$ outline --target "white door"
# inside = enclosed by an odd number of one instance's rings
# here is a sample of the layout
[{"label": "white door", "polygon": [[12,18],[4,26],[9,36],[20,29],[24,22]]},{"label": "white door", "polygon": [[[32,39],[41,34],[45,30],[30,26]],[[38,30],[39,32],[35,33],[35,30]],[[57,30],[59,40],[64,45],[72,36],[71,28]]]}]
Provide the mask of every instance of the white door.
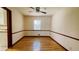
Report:
[{"label": "white door", "polygon": [[7,49],[7,11],[2,8],[0,8],[0,51],[3,51]]}]

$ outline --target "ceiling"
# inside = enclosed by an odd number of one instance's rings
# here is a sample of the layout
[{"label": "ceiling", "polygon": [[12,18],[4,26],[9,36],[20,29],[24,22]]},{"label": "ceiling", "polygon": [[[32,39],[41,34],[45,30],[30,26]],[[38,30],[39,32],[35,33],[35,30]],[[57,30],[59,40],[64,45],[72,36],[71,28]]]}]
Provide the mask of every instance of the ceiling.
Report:
[{"label": "ceiling", "polygon": [[36,12],[35,9],[33,9],[29,7],[14,7],[24,15],[27,16],[50,16],[57,12],[57,11],[61,9],[60,7],[40,7],[40,10],[43,11],[47,12],[47,14],[44,14],[40,12]]}]

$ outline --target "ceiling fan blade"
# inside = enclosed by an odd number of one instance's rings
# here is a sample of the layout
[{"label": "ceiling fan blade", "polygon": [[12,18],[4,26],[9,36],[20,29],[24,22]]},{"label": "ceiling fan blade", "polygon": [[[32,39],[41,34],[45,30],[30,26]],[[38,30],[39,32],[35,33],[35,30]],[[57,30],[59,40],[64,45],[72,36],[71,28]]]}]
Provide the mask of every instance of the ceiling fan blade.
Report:
[{"label": "ceiling fan blade", "polygon": [[44,14],[48,14],[46,13],[48,12],[40,11],[40,7],[35,7],[37,8],[31,7],[29,8],[34,9],[36,9],[36,12],[40,12]]},{"label": "ceiling fan blade", "polygon": [[40,11],[41,13],[48,14],[46,12]]},{"label": "ceiling fan blade", "polygon": [[36,11],[39,12],[40,11],[40,7],[36,7]]},{"label": "ceiling fan blade", "polygon": [[34,7],[29,7],[32,9],[34,9]]}]

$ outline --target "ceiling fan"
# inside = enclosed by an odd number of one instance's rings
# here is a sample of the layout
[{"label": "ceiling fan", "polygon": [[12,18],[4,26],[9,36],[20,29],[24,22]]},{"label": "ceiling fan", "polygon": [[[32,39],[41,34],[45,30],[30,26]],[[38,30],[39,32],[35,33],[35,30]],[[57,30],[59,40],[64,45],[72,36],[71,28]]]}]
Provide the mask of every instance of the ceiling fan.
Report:
[{"label": "ceiling fan", "polygon": [[31,9],[35,9],[37,11],[35,12],[40,12],[44,14],[47,14],[47,12],[42,11],[41,12],[40,7],[30,7]]}]

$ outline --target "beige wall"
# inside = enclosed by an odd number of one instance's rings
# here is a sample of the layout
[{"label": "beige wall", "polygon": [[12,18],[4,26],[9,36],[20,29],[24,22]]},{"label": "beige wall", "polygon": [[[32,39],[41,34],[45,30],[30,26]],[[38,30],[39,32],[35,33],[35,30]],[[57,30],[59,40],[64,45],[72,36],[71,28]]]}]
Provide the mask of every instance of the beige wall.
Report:
[{"label": "beige wall", "polygon": [[[57,13],[53,15],[52,22],[52,26],[51,30],[61,33],[67,35],[74,37],[79,39],[79,8],[62,8],[61,10],[57,11]],[[58,42],[62,45],[69,50],[79,50],[79,41],[77,41],[73,39],[68,38],[58,34],[51,33],[51,37],[52,37]]]},{"label": "beige wall", "polygon": [[[50,28],[51,22],[52,17],[50,16],[38,16],[40,17],[36,16],[24,16],[24,30],[34,30],[34,20],[40,20],[41,22],[40,30],[50,30],[51,26]],[[49,31],[25,31],[25,35],[27,36],[31,36],[29,35],[34,36],[35,34],[35,36],[39,34],[43,36],[44,34],[44,36],[48,36],[49,35]]]},{"label": "beige wall", "polygon": [[[23,16],[19,11],[14,8],[10,8],[12,7],[8,8],[12,11],[12,33],[23,30],[24,29],[23,26]],[[14,43],[18,40],[24,36],[23,33],[24,32],[20,32],[12,35],[13,39],[13,43]]]},{"label": "beige wall", "polygon": [[50,30],[51,20],[52,17],[50,16],[25,16],[24,19],[24,29],[27,30],[34,30],[34,20],[41,20],[41,29],[39,30]]}]

